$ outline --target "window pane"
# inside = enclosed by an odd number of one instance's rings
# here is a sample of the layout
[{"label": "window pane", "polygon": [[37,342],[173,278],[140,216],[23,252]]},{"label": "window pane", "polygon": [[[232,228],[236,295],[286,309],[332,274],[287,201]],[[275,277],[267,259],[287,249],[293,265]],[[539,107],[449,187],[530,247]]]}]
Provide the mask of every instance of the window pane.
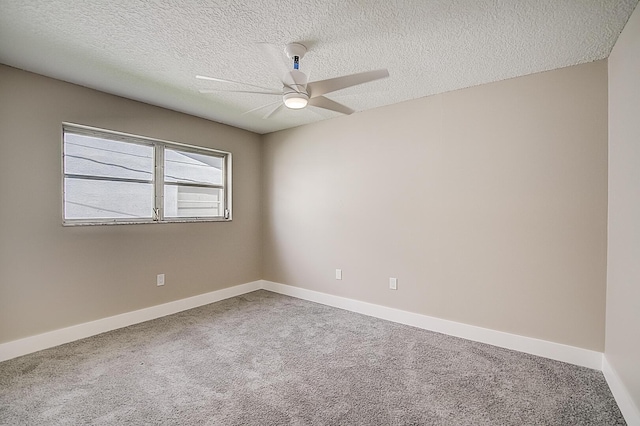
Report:
[{"label": "window pane", "polygon": [[70,133],[65,133],[64,140],[64,174],[72,174],[92,176],[138,179],[152,181],[154,165],[152,146],[135,144]]},{"label": "window pane", "polygon": [[219,217],[223,216],[223,190],[215,188],[188,187],[176,185],[165,185],[164,190],[164,215],[169,218],[204,217]]},{"label": "window pane", "polygon": [[148,184],[124,182],[100,181],[71,178],[65,178],[64,182],[65,200],[65,219],[130,219],[143,218],[148,219],[152,217],[154,194],[153,184]]},{"label": "window pane", "polygon": [[190,183],[221,185],[223,184],[223,159],[219,157],[174,150],[166,148],[165,151],[164,178],[165,182]]}]

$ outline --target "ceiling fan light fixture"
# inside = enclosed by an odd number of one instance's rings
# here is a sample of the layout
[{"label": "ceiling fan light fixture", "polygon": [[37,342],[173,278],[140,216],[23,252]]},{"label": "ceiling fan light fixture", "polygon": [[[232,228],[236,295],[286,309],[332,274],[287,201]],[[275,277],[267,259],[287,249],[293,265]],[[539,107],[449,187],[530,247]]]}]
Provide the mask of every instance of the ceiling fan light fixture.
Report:
[{"label": "ceiling fan light fixture", "polygon": [[[282,85],[282,91],[254,84],[214,77],[198,76],[195,78],[233,84],[240,84],[252,88],[252,90],[223,90],[219,89],[207,90],[200,90],[201,93],[216,93],[220,91],[268,95],[282,95],[282,103],[271,109],[262,119],[266,119],[285,108],[296,110],[303,109],[309,105],[347,115],[352,114],[355,110],[325,97],[325,94],[388,77],[389,73],[387,69],[383,69],[368,71],[321,80],[309,82],[306,74],[300,70],[300,59],[307,53],[307,48],[299,43],[291,43],[286,46],[285,51],[289,59],[293,59],[293,68],[281,77]],[[249,110],[243,114],[251,113],[280,102],[276,102]],[[276,53],[276,63],[282,58]],[[261,46],[268,46],[262,42]],[[273,48],[267,51],[272,52]]]},{"label": "ceiling fan light fixture", "polygon": [[308,95],[304,93],[291,92],[283,95],[283,99],[285,106],[291,109],[301,109],[306,107],[308,103],[309,97]]}]

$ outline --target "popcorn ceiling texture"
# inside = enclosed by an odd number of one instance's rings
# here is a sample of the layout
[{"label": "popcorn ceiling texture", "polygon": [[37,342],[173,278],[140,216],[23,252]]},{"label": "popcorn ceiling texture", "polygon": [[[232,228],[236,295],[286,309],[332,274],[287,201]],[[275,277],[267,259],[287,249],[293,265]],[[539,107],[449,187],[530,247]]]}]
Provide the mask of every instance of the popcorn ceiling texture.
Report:
[{"label": "popcorn ceiling texture", "polygon": [[255,45],[265,41],[282,47],[292,41],[305,43],[311,50],[303,59],[301,68],[312,81],[373,69],[388,68],[391,78],[332,93],[327,96],[359,111],[471,86],[606,58],[639,0],[294,0],[227,1],[183,0],[88,0],[81,2],[70,0],[0,0],[0,63],[262,133],[266,133],[340,115],[313,107],[298,111],[286,110],[264,121],[264,110],[249,114],[243,112],[278,100],[277,96],[230,93],[200,94],[197,89],[247,89],[243,86],[195,80],[196,73],[276,88],[281,87],[272,62]]}]

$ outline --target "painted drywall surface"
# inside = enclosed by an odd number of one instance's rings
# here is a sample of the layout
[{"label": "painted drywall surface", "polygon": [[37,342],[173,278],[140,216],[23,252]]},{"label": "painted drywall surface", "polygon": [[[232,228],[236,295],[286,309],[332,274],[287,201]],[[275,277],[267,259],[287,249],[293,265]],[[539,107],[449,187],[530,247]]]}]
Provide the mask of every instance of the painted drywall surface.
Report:
[{"label": "painted drywall surface", "polygon": [[637,408],[640,408],[640,122],[638,118],[640,111],[640,8],[636,8],[615,46],[608,61],[609,81],[609,195],[606,341],[605,356],[626,387]]},{"label": "painted drywall surface", "polygon": [[[601,61],[434,96],[267,135],[263,149],[264,264],[263,273],[265,279],[465,323],[599,351],[604,349],[607,188],[607,64]],[[398,291],[389,290],[389,277],[398,277]],[[343,269],[343,280],[335,280],[334,269]]]},{"label": "painted drywall surface", "polygon": [[[261,148],[259,137],[252,133],[29,73],[0,65],[0,342],[3,342],[256,280],[261,278],[260,156]],[[168,140],[226,150],[233,153],[233,221],[228,223],[160,224],[81,227],[62,227],[61,222],[61,125],[63,121],[71,122]],[[166,286],[157,288],[155,276],[160,273],[166,274]]]}]

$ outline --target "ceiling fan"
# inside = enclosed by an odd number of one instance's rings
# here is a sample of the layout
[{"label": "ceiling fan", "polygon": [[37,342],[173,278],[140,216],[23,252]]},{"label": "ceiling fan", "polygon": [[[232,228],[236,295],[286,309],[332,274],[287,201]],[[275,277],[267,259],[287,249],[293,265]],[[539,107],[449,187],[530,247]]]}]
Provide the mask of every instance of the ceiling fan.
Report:
[{"label": "ceiling fan", "polygon": [[258,107],[244,113],[247,114],[270,106],[277,105],[264,115],[263,118],[268,118],[280,111],[284,107],[291,109],[303,109],[309,105],[345,114],[353,114],[354,110],[344,105],[334,101],[323,95],[339,90],[384,78],[389,76],[388,69],[382,69],[358,73],[324,80],[309,82],[307,76],[299,68],[300,61],[307,52],[307,48],[299,43],[289,43],[284,50],[287,57],[293,61],[293,69],[289,70],[281,79],[283,86],[281,90],[220,78],[197,75],[197,79],[244,85],[259,90],[240,90],[208,89],[200,90],[201,93],[234,92],[282,96],[282,100]]}]

